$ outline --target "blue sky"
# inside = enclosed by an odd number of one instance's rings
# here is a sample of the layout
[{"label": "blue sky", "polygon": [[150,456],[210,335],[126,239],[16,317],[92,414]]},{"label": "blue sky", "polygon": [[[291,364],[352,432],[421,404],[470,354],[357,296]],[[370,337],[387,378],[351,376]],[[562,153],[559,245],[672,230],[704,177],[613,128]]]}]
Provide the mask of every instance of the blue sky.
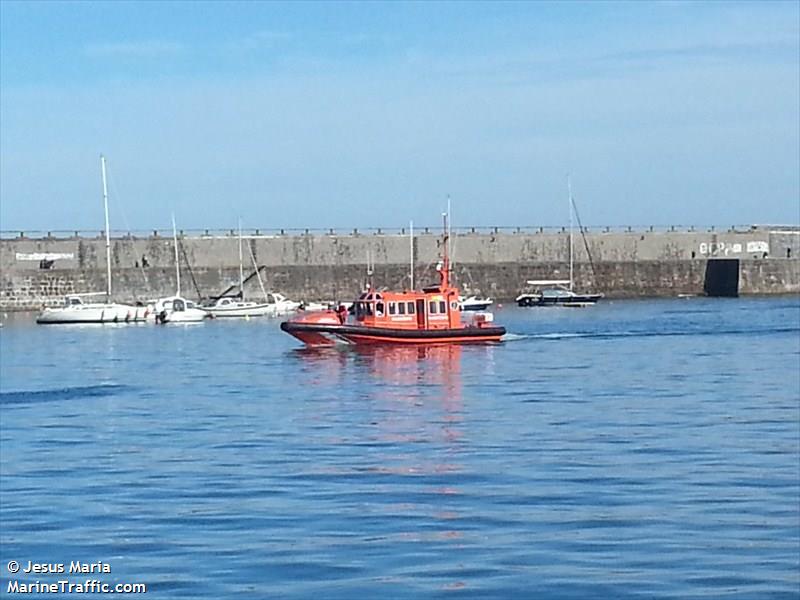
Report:
[{"label": "blue sky", "polygon": [[617,226],[800,223],[800,2],[457,3],[99,2],[1,2],[0,7],[0,230],[61,230],[102,228],[99,153],[107,155],[111,180],[112,229],[168,228],[173,210],[181,228],[233,228],[240,216],[246,228],[399,227],[409,223],[436,225],[450,194],[455,226],[562,225],[568,220],[565,175],[570,172],[575,198],[585,224]]}]

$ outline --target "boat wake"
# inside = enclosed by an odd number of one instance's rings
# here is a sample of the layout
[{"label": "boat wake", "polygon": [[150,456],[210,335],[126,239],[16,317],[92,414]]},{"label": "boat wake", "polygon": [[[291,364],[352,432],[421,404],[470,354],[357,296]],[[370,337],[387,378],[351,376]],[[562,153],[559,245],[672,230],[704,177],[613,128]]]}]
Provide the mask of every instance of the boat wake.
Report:
[{"label": "boat wake", "polygon": [[99,384],[101,385],[79,386],[39,390],[4,392],[0,392],[0,405],[19,405],[66,400],[80,399],[96,397],[114,396],[126,390],[128,386],[113,384]]},{"label": "boat wake", "polygon": [[554,332],[523,334],[507,333],[500,340],[504,342],[527,340],[556,340],[578,338],[605,339],[652,337],[698,336],[711,335],[758,335],[788,333],[795,333],[800,332],[800,328],[794,327],[777,327],[765,329],[691,330],[670,331],[666,330],[657,331],[649,330],[578,332]]}]

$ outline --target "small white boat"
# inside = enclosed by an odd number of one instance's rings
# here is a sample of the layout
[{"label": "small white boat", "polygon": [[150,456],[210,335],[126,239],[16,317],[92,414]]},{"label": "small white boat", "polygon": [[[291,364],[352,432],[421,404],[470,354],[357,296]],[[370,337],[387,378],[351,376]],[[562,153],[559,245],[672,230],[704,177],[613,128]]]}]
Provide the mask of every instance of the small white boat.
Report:
[{"label": "small white boat", "polygon": [[272,316],[276,315],[274,304],[253,302],[253,301],[242,300],[235,297],[223,297],[217,299],[212,305],[201,308],[210,315],[217,318],[233,317],[242,318],[251,317]]},{"label": "small white boat", "polygon": [[[44,308],[35,321],[40,324],[49,324],[130,323],[146,321],[148,316],[148,308],[143,306],[137,306],[115,303],[111,301],[111,260],[107,186],[105,157],[101,155],[101,165],[105,219],[106,259],[106,292],[66,295],[63,306]],[[99,302],[87,303],[82,300],[85,296],[106,295],[106,302]]]},{"label": "small white boat", "polygon": [[462,311],[483,311],[493,304],[493,300],[490,298],[483,298],[473,295],[468,297],[459,296],[459,304]]},{"label": "small white boat", "polygon": [[78,294],[65,296],[64,306],[44,308],[35,321],[39,324],[90,324],[123,323],[146,322],[150,313],[148,307],[142,306],[133,306],[109,302],[84,302],[83,297],[99,294],[94,293],[90,294]]},{"label": "small white boat", "polygon": [[195,303],[178,296],[161,299],[156,303],[156,322],[164,324],[169,323],[179,323],[200,322],[211,316],[205,311],[197,307]]},{"label": "small white boat", "polygon": [[176,295],[157,299],[151,305],[152,318],[158,323],[164,324],[172,322],[177,323],[200,322],[211,316],[207,312],[198,308],[196,304],[182,297],[181,290],[180,265],[177,234],[175,219],[173,214],[172,218],[176,275]]}]

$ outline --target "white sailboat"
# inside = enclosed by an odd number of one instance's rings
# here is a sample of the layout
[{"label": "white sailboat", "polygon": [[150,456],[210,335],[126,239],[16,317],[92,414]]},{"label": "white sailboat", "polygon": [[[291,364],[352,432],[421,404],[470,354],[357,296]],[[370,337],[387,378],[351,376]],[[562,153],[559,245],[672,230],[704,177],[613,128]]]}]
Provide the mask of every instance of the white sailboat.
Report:
[{"label": "white sailboat", "polygon": [[[40,324],[91,324],[114,323],[133,323],[146,321],[148,316],[148,308],[144,306],[135,306],[111,302],[111,260],[107,186],[105,157],[101,155],[101,165],[105,219],[106,259],[106,292],[101,292],[66,295],[63,306],[46,308],[37,316],[36,322]],[[85,297],[105,295],[105,302],[84,302]]]},{"label": "white sailboat", "polygon": [[155,319],[157,323],[179,323],[200,322],[211,316],[207,312],[199,308],[192,302],[186,299],[181,296],[180,266],[177,233],[175,220],[173,215],[172,221],[176,270],[176,276],[177,288],[176,295],[160,299],[155,303]]},{"label": "white sailboat", "polygon": [[300,307],[300,303],[291,301],[280,294],[266,291],[260,276],[260,272],[250,248],[250,256],[256,270],[255,272],[264,297],[264,302],[247,301],[244,296],[244,283],[241,223],[239,229],[239,297],[224,296],[217,299],[211,306],[202,308],[211,315],[218,318],[242,318],[283,315],[296,310]]},{"label": "white sailboat", "polygon": [[582,294],[574,291],[574,248],[573,225],[573,212],[575,208],[571,190],[571,183],[568,176],[567,182],[568,186],[569,214],[569,279],[563,280],[526,280],[527,289],[514,300],[522,307],[553,306],[576,307],[592,306],[604,295],[599,293],[593,294]]}]

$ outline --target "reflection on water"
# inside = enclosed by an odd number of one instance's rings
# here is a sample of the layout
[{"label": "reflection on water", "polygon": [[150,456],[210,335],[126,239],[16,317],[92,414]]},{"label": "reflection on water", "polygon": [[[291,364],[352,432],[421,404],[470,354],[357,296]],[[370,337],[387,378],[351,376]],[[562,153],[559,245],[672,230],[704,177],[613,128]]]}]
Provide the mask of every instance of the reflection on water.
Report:
[{"label": "reflection on water", "polygon": [[458,345],[411,345],[407,346],[355,345],[340,345],[321,347],[304,347],[291,350],[291,355],[295,358],[314,385],[330,385],[344,379],[350,382],[354,370],[375,379],[377,383],[393,387],[409,386],[405,389],[392,389],[395,398],[412,400],[419,396],[419,390],[413,386],[440,386],[441,399],[444,404],[459,402],[461,393],[461,356],[462,348]]},{"label": "reflection on water", "polygon": [[[319,388],[359,385],[366,392],[360,401],[366,425],[353,422],[349,432],[327,440],[344,449],[353,449],[353,463],[345,467],[339,464],[326,471],[325,476],[356,475],[367,478],[370,494],[375,496],[367,515],[381,519],[405,519],[414,514],[411,525],[424,518],[428,523],[422,531],[418,527],[400,528],[385,536],[385,543],[420,544],[448,544],[455,550],[463,543],[465,532],[461,527],[468,515],[458,508],[459,498],[464,494],[460,482],[466,471],[462,455],[465,445],[461,366],[463,349],[458,345],[424,345],[394,346],[367,345],[343,346],[292,349],[292,357],[299,362],[310,385]],[[399,480],[406,490],[406,501],[399,503],[390,497]],[[447,580],[441,587],[459,588],[465,586],[463,580]]]}]

